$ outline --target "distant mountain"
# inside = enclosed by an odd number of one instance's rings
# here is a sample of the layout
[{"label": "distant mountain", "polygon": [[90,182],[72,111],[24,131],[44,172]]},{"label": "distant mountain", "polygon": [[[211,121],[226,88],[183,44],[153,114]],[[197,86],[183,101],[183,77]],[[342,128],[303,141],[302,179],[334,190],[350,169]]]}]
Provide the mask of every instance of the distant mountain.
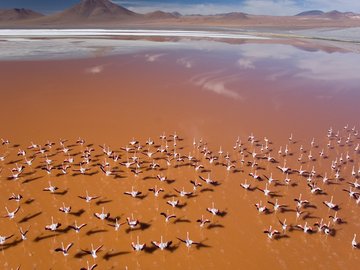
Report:
[{"label": "distant mountain", "polygon": [[332,19],[343,19],[355,17],[360,15],[350,12],[342,12],[335,10],[327,12],[324,12],[320,10],[312,10],[308,11],[302,12],[294,16],[312,17],[316,17]]},{"label": "distant mountain", "polygon": [[182,15],[182,14],[176,11],[171,13],[173,14],[173,15],[177,17],[183,16]]},{"label": "distant mountain", "polygon": [[329,18],[336,19],[347,18],[355,15],[355,13],[349,12],[340,12],[336,10],[332,10],[334,11],[327,12],[323,15]]},{"label": "distant mountain", "polygon": [[146,19],[147,18],[156,19],[170,19],[179,17],[182,15],[178,15],[175,13],[164,12],[162,11],[159,10],[145,14]]},{"label": "distant mountain", "polygon": [[0,21],[10,21],[23,20],[37,18],[45,16],[42,14],[29,9],[19,8],[15,8],[13,9],[0,9]]},{"label": "distant mountain", "polygon": [[217,15],[225,19],[230,19],[234,20],[241,19],[247,19],[248,17],[246,13],[238,12],[230,12],[232,13],[219,14]]},{"label": "distant mountain", "polygon": [[254,27],[289,28],[336,27],[360,27],[360,14],[356,14],[351,12],[342,12],[336,11],[324,12],[320,10],[313,10],[302,12],[294,16],[271,16],[253,15],[240,12],[236,12],[208,15],[195,14],[191,15],[183,15],[177,12],[166,12],[159,10],[145,14],[136,13],[117,4],[109,0],[77,0],[80,2],[69,8],[54,14],[45,15],[26,9],[0,10],[0,28],[105,28],[114,28],[126,26],[137,27],[141,26],[150,27],[158,26],[171,27],[186,27],[209,26],[213,27],[220,26],[242,27],[250,28]]},{"label": "distant mountain", "polygon": [[320,16],[325,14],[326,13],[320,10],[311,10],[309,11],[305,11],[295,15],[296,16]]},{"label": "distant mountain", "polygon": [[130,18],[140,15],[133,12],[119,5],[115,4],[108,0],[81,0],[81,2],[59,13],[53,15],[49,15],[47,19],[54,19],[57,21],[62,21],[66,22],[71,21],[77,21],[81,22],[88,21],[111,21]]},{"label": "distant mountain", "polygon": [[334,19],[342,18],[342,17],[346,16],[345,13],[340,12],[336,10],[332,10],[334,11],[327,12],[322,16]]}]

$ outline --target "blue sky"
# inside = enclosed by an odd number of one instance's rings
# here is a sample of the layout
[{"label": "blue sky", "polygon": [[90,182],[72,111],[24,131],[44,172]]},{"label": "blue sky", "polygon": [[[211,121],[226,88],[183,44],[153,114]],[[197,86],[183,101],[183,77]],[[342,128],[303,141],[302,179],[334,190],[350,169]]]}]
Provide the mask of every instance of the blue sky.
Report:
[{"label": "blue sky", "polygon": [[[352,11],[360,13],[360,0],[205,0],[118,0],[112,0],[117,3],[134,11],[142,13],[158,10],[168,11],[172,12],[177,11],[183,14],[211,14],[231,12],[236,11],[240,11],[252,14],[279,15],[293,15],[302,11],[316,9],[327,11],[333,10],[346,11]],[[79,2],[81,0],[0,0],[0,8],[4,8],[23,7],[46,13],[52,13],[66,8]]]}]

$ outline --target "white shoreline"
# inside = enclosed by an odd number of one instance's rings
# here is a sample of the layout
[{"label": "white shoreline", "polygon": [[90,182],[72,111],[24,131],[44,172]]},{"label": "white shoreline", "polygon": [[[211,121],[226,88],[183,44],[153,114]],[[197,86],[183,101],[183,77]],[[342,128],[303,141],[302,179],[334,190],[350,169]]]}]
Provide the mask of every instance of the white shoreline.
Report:
[{"label": "white shoreline", "polygon": [[149,37],[180,37],[203,38],[232,39],[271,39],[268,37],[264,37],[234,32],[230,33],[215,31],[197,31],[151,30],[122,30],[94,29],[0,29],[0,38],[64,38],[73,37],[98,37],[130,36]]},{"label": "white shoreline", "polygon": [[[234,40],[273,40],[280,39],[279,43],[284,39],[307,39],[319,45],[329,45],[350,52],[360,54],[360,44],[356,42],[346,42],[339,40],[328,39],[316,34],[322,29],[315,29],[311,32],[301,31],[294,31],[274,33],[270,32],[266,33],[258,32],[245,32],[240,29],[206,30],[165,30],[125,29],[0,29],[0,60],[55,59],[80,58],[89,57],[100,54],[107,55],[134,53],[147,51],[189,49],[214,51],[219,50],[225,51],[234,50],[234,52],[240,48],[238,43],[242,44],[242,42],[226,42]],[[175,40],[169,39],[165,39],[160,42],[153,41],[149,37],[176,38]],[[337,29],[330,31],[321,30],[328,35],[337,34]],[[356,34],[359,29],[352,29],[351,33],[356,38]],[[340,32],[344,36],[350,32]]]}]

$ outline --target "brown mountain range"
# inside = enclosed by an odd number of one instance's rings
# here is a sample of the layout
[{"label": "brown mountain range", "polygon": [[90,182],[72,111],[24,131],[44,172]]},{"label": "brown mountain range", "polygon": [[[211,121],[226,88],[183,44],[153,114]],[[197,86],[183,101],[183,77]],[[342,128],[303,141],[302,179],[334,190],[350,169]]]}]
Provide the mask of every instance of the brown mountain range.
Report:
[{"label": "brown mountain range", "polygon": [[324,12],[320,10],[312,10],[308,11],[302,12],[294,16],[311,17],[327,18],[332,19],[338,19],[351,18],[359,16],[360,15],[352,12],[340,12],[336,10],[331,11],[327,12]]},{"label": "brown mountain range", "polygon": [[135,18],[141,16],[141,15],[131,11],[108,0],[81,0],[79,3],[63,11],[53,14],[44,17],[40,19],[34,21],[34,23],[42,24],[49,25],[47,24],[64,25],[71,25],[95,23],[114,22],[121,20],[127,20]]},{"label": "brown mountain range", "polygon": [[32,19],[41,17],[45,16],[43,14],[33,11],[29,9],[19,8],[16,8],[12,9],[0,9],[0,21],[16,21],[21,20]]},{"label": "brown mountain range", "polygon": [[50,16],[51,17],[56,17],[60,19],[85,20],[110,20],[124,18],[129,17],[136,16],[139,15],[123,7],[113,3],[107,0],[81,0],[81,2],[72,7],[61,12]]},{"label": "brown mountain range", "polygon": [[144,17],[151,19],[173,19],[177,18],[181,16],[181,14],[166,12],[159,10],[156,11],[145,14],[144,13]]},{"label": "brown mountain range", "polygon": [[39,13],[25,9],[0,10],[0,27],[23,28],[38,28],[57,27],[61,28],[104,27],[120,27],[132,25],[172,27],[220,26],[243,27],[276,27],[290,29],[320,27],[345,27],[360,26],[360,15],[349,12],[330,11],[332,12],[312,11],[303,12],[294,16],[270,16],[252,15],[240,12],[236,12],[212,15],[182,15],[176,12],[170,13],[169,12],[157,11],[145,14],[136,13],[127,9],[108,0],[81,0],[79,3],[63,11],[45,16]]}]

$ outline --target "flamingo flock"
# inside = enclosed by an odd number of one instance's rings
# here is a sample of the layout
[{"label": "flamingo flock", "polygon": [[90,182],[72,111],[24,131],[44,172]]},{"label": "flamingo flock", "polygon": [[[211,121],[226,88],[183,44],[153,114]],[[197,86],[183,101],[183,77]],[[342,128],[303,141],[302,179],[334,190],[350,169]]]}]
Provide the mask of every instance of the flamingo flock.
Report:
[{"label": "flamingo flock", "polygon": [[[279,147],[277,157],[270,156],[274,149],[269,149],[269,139],[257,140],[252,133],[248,138],[252,145],[257,144],[261,146],[258,154],[256,147],[252,147],[252,152],[247,151],[253,159],[247,164],[255,164],[262,159],[269,163],[263,175],[257,172],[262,167],[251,165],[251,172],[247,174],[252,178],[254,182],[249,182],[247,178],[240,185],[245,191],[253,191],[257,190],[263,193],[264,201],[260,200],[254,204],[259,214],[273,214],[277,216],[278,224],[273,224],[262,231],[271,239],[280,239],[284,237],[289,238],[289,233],[297,230],[309,235],[318,232],[331,236],[335,236],[337,230],[347,223],[344,218],[339,218],[338,214],[342,208],[341,203],[336,200],[342,192],[346,192],[355,205],[360,203],[360,197],[358,181],[360,174],[360,165],[357,164],[359,152],[359,142],[358,132],[355,127],[350,129],[347,124],[343,129],[336,132],[330,127],[325,135],[328,142],[325,146],[317,144],[315,138],[312,138],[307,149],[304,145],[297,146],[292,133],[290,134],[287,144]],[[294,205],[279,204],[279,198],[285,198],[290,188],[297,186],[307,186],[309,191],[293,199]],[[293,224],[286,224],[286,217],[282,222],[280,218],[281,213],[292,212],[296,213]],[[324,163],[332,158],[329,168],[324,172],[318,172],[316,168],[319,163]],[[323,197],[322,206],[315,203],[315,197]],[[281,177],[277,179],[272,178],[277,168],[280,172]],[[320,216],[316,217],[311,209],[321,209]],[[355,234],[351,244],[353,248],[358,248]],[[299,169],[287,165],[289,160],[294,164],[298,163]],[[241,147],[237,140],[235,147],[239,147],[243,153],[246,146]],[[319,218],[313,225],[309,224],[313,218]],[[305,195],[314,200],[303,199]],[[268,199],[276,197],[275,202]],[[298,147],[298,151],[291,150]],[[271,166],[271,163],[280,165]],[[354,167],[358,165],[358,171]],[[342,187],[348,184],[348,188]],[[351,167],[351,174],[348,173]],[[307,159],[302,158],[307,155]]]},{"label": "flamingo flock", "polygon": [[[39,194],[29,194],[20,187],[38,179],[43,179],[43,188],[39,190],[40,196],[44,196],[48,193],[54,196],[62,196],[65,202],[68,195],[68,189],[60,179],[64,178],[71,179],[79,175],[85,178],[98,174],[114,184],[123,185],[117,178],[130,178],[136,180],[134,185],[122,194],[134,199],[142,200],[149,196],[146,190],[139,191],[136,182],[141,182],[141,176],[151,172],[155,175],[153,188],[147,188],[161,201],[166,198],[163,204],[163,210],[159,214],[164,217],[165,223],[169,223],[177,218],[175,212],[187,205],[186,201],[201,194],[198,189],[202,186],[198,179],[216,187],[217,181],[211,180],[210,175],[193,180],[185,181],[170,179],[164,172],[171,167],[181,170],[181,165],[190,162],[185,166],[194,167],[196,172],[205,166],[198,164],[199,161],[190,155],[186,157],[179,152],[177,145],[183,140],[175,133],[169,136],[164,133],[159,137],[159,144],[155,144],[154,140],[148,138],[143,146],[134,138],[129,141],[128,145],[115,149],[104,144],[95,149],[90,144],[86,145],[84,139],[80,138],[72,143],[61,138],[58,143],[49,140],[44,144],[36,144],[32,142],[26,147],[14,145],[7,139],[2,139],[1,148],[0,171],[1,183],[3,187],[8,183],[19,183],[19,190],[13,190],[4,204],[5,212],[2,217],[14,221],[15,227],[24,222],[31,219],[26,230],[20,227],[19,231],[9,235],[0,235],[0,249],[5,250],[16,245],[21,241],[25,242],[32,238],[36,242],[54,235],[45,233],[35,234],[32,224],[36,223],[37,214],[25,213],[22,205],[33,202]],[[82,237],[92,234],[91,228],[84,236],[82,232],[88,228],[96,226],[93,221],[79,223],[75,218],[69,222],[65,216],[74,217],[81,216],[86,209],[78,213],[74,210],[77,206],[62,202],[61,206],[50,213],[47,222],[43,224],[43,230],[61,235],[73,231]],[[133,213],[129,213],[123,222],[120,216],[111,214],[104,205],[99,211],[89,213],[96,219],[105,222],[117,232],[124,228],[127,233],[142,231],[151,225],[139,220]],[[153,252],[153,247],[162,250],[176,250],[182,241],[187,248],[196,244],[197,248],[210,247],[201,241],[194,241],[190,239],[187,231],[187,237],[183,238],[179,235],[177,244],[172,240],[165,240],[164,236],[160,234],[158,239],[151,240],[148,244],[140,242],[140,236],[136,236],[137,241],[128,244],[135,251]],[[94,259],[94,264],[88,264],[80,269],[93,269],[98,267],[97,259],[100,252],[107,248],[102,244],[96,246],[91,242],[91,248],[82,247],[75,251],[75,241],[63,242],[52,250],[55,257],[58,252],[67,257],[80,257],[90,255]],[[84,191],[76,196],[80,202],[90,205],[94,202],[100,204],[105,195],[100,192],[95,194],[89,192],[85,185]],[[210,223],[210,219],[203,218],[208,208],[204,207],[199,227],[194,219],[194,225],[201,228]],[[63,218],[56,217],[55,210],[63,213]],[[218,210],[211,209],[211,213],[216,215]],[[11,201],[16,202],[16,208],[12,207]],[[11,160],[16,153],[16,160]],[[194,188],[190,188],[191,183],[194,183]]]},{"label": "flamingo flock", "polygon": [[[223,184],[223,180],[213,175],[212,167],[216,166],[222,168],[224,172],[238,174],[238,193],[254,194],[254,203],[248,207],[255,207],[259,215],[276,215],[277,224],[269,224],[263,231],[270,240],[279,240],[298,231],[308,234],[321,233],[335,237],[336,231],[347,224],[346,218],[341,217],[342,202],[338,200],[339,192],[346,192],[354,204],[360,204],[360,166],[356,163],[360,152],[358,131],[346,125],[343,129],[336,132],[330,127],[326,134],[327,144],[322,147],[313,137],[307,145],[299,145],[291,132],[286,144],[280,146],[278,150],[273,148],[273,143],[269,138],[259,139],[252,133],[243,142],[238,138],[230,152],[225,152],[222,147],[217,151],[210,148],[209,144],[202,139],[194,139],[189,153],[183,151],[186,140],[176,133],[169,135],[163,133],[155,140],[148,138],[143,144],[134,137],[125,146],[114,148],[104,144],[94,147],[81,138],[73,142],[63,139],[56,143],[49,140],[43,144],[31,143],[25,147],[12,143],[9,139],[1,138],[0,157],[0,179],[2,188],[6,186],[7,181],[20,183],[19,188],[11,191],[7,199],[0,202],[4,205],[2,217],[14,223],[14,231],[9,234],[2,234],[0,225],[0,247],[4,252],[21,241],[43,237],[35,234],[32,229],[37,217],[31,218],[25,231],[18,222],[32,214],[22,211],[23,204],[30,200],[36,200],[36,196],[63,196],[64,200],[68,197],[66,182],[60,182],[65,176],[72,182],[79,175],[86,178],[99,174],[114,185],[123,185],[123,181],[132,180],[131,188],[119,195],[139,202],[142,208],[149,199],[149,192],[153,198],[159,201],[159,213],[167,224],[179,219],[182,207],[188,207],[187,202],[198,196],[208,196],[206,190],[217,191]],[[138,233],[150,226],[137,218],[133,213],[127,213],[125,220],[102,206],[100,211],[90,213],[95,219],[77,224],[75,206],[63,202],[61,206],[53,210],[62,212],[62,218],[55,218],[55,214],[48,213],[48,222],[42,226],[44,231],[55,232],[59,235],[72,231],[81,237],[88,237],[82,231],[94,226],[94,222],[103,222],[117,232],[124,230],[136,235],[136,240],[129,243],[129,249],[136,253],[157,250],[174,250],[182,243],[188,248],[211,247],[203,243],[204,239],[192,240],[188,231],[181,232],[177,239],[166,239],[160,230],[157,238],[144,242],[140,241],[141,237]],[[53,249],[52,257],[58,255],[80,257],[90,255],[94,261],[79,269],[94,269],[98,267],[97,258],[106,247],[103,243],[89,247],[84,246],[76,251],[74,247],[79,238],[73,238],[71,242],[64,243]],[[209,205],[203,206],[198,218],[188,222],[201,229],[212,224],[215,216],[219,220],[227,217],[226,205],[219,205],[214,201]],[[90,193],[85,185],[82,193],[76,196],[79,203],[90,205],[94,202],[101,202],[105,195],[100,192]],[[191,179],[170,179],[166,172],[170,168],[182,171],[184,167],[193,169],[195,177]],[[43,182],[43,188],[36,194],[27,194],[22,186],[31,185],[30,176]],[[282,203],[288,193],[286,191],[302,184],[306,189],[296,197],[290,199],[293,203]],[[318,171],[318,161],[330,159],[331,164],[326,171]],[[318,221],[312,222],[310,209],[316,209],[321,215]],[[354,249],[359,249],[355,231],[349,242]],[[152,184],[151,188],[142,189],[141,181],[149,179]],[[322,205],[316,204],[311,200],[314,196],[322,197]],[[289,212],[294,212],[293,220],[281,216]],[[69,225],[67,216],[72,220]]]}]

